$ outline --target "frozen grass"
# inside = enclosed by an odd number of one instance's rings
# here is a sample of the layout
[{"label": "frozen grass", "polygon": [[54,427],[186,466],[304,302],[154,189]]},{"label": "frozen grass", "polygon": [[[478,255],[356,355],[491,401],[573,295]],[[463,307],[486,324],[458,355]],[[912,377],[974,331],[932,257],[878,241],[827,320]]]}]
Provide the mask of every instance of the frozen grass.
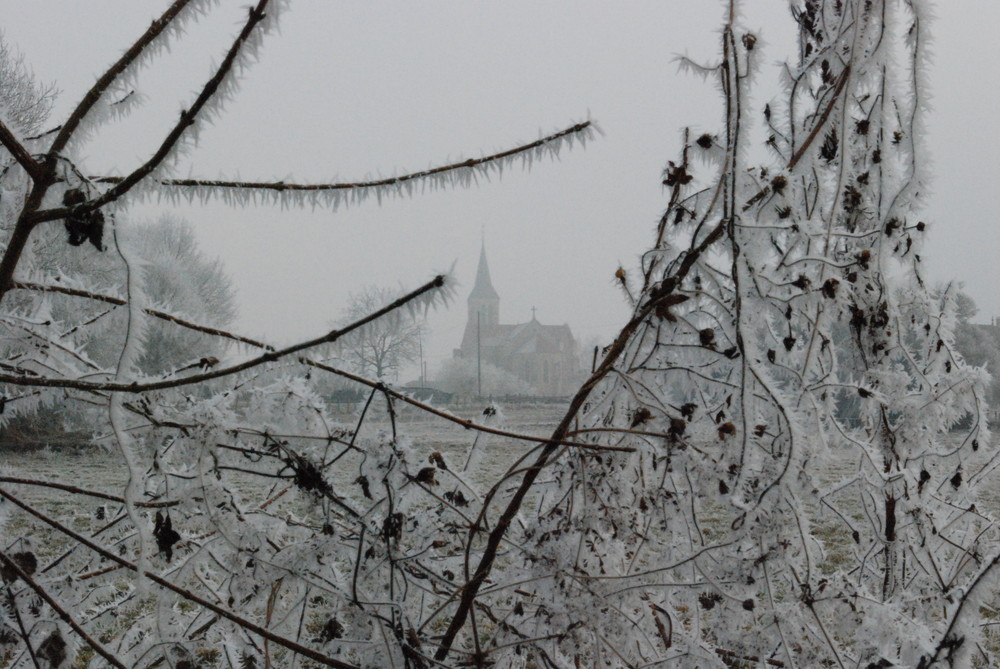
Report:
[{"label": "frozen grass", "polygon": [[[27,454],[0,453],[0,470],[6,475],[53,481],[114,494],[123,490],[128,472],[116,454],[95,448],[78,450],[44,451]],[[431,453],[440,452],[451,469],[460,472],[478,435],[473,431],[421,413],[408,407],[401,407],[396,419],[399,432],[411,440],[414,459],[426,462]],[[34,486],[4,484],[6,489],[78,531],[89,534],[115,518],[119,511],[117,504]],[[469,481],[480,488],[496,481],[516,459],[532,449],[533,443],[479,434],[474,456],[475,478]],[[43,565],[56,559],[71,546],[45,525],[21,512],[13,510],[1,541],[5,547],[20,538],[27,539]],[[825,573],[831,573],[855,560],[849,533],[837,517],[831,512],[820,516],[825,521],[813,526],[814,533],[826,546],[826,558],[818,567]],[[495,425],[514,432],[540,436],[549,435],[565,408],[560,405],[507,407],[503,420]],[[236,479],[236,489],[244,493],[244,503],[258,503],[264,498],[259,481],[249,476]],[[817,482],[821,487],[848,478],[856,465],[846,459],[842,464],[821,473]],[[329,476],[340,489],[350,486],[357,471],[356,464],[345,458]],[[1000,513],[1000,484],[986,483],[981,496],[983,509]],[[361,437],[392,429],[383,412],[376,411],[365,422]],[[308,518],[310,510],[300,502],[282,501],[276,505],[282,512]],[[706,537],[714,534],[713,520],[722,523],[727,514],[721,507],[717,518],[711,514],[704,518]],[[484,418],[481,407],[455,411],[456,415],[481,422]],[[454,488],[458,483],[442,471],[439,477],[439,490]],[[1000,635],[987,626],[987,639],[991,647],[1000,646]],[[338,418],[348,427],[353,427],[356,416],[344,411]],[[997,612],[983,611],[988,626],[997,625]],[[116,624],[127,625],[129,607],[124,607]],[[77,666],[87,666],[88,650],[77,657]],[[113,546],[113,532],[101,537],[104,544]],[[322,625],[322,620],[309,620],[310,629]],[[133,602],[132,607],[150,606],[149,602]],[[860,507],[850,515],[862,519]],[[205,666],[213,666],[212,660],[205,656]],[[6,665],[0,658],[0,669]]]},{"label": "frozen grass", "polygon": [[[470,469],[477,475],[467,481],[479,489],[498,480],[512,463],[534,447],[536,443],[480,434],[475,432],[404,405],[396,407],[398,432],[409,440],[416,467],[424,466],[433,452],[441,453],[450,470],[461,473],[474,442]],[[117,452],[89,447],[62,451],[44,450],[28,453],[8,453],[0,449],[0,475],[54,482],[121,496],[127,481],[128,471]],[[4,483],[4,489],[80,533],[91,536],[123,514],[119,504],[51,488]],[[73,547],[64,536],[5,501],[0,501],[0,510],[8,506],[8,521],[0,534],[0,546],[33,551],[38,557],[41,571]],[[503,415],[491,418],[483,415],[484,405],[454,410],[455,415],[521,434],[548,437],[565,410],[563,405],[522,405],[507,409]],[[270,496],[271,481],[237,473],[229,478],[238,493],[242,493],[241,504],[255,507]],[[326,476],[338,491],[352,490],[358,471],[355,455],[343,458]],[[269,511],[309,519],[313,510],[298,496],[288,495],[269,507]],[[389,432],[392,426],[382,410],[371,410],[365,420],[358,440],[374,436],[380,431]],[[129,618],[152,605],[149,601],[132,600],[117,611],[115,627],[127,627]],[[98,542],[112,549],[130,534],[118,534],[118,525],[98,534]],[[461,486],[449,473],[439,472],[438,491],[455,489]],[[354,429],[358,411],[347,410],[336,415],[345,428]],[[83,648],[76,658],[76,667],[87,667],[93,651]],[[200,658],[205,666],[216,666],[212,658],[207,655]],[[321,620],[310,620],[309,629],[323,625]],[[0,669],[9,661],[0,656]],[[120,588],[129,587],[124,578]]]}]

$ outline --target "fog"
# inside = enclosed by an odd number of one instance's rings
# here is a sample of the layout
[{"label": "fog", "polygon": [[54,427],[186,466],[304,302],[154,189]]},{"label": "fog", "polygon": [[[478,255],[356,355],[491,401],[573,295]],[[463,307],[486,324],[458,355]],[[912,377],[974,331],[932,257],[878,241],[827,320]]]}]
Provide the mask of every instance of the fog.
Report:
[{"label": "fog", "polygon": [[[586,148],[467,189],[429,193],[336,211],[282,211],[278,206],[236,210],[221,205],[178,207],[149,203],[133,207],[135,217],[152,217],[167,209],[193,222],[205,251],[222,257],[239,290],[239,330],[278,343],[316,335],[338,317],[351,293],[368,284],[415,286],[454,264],[458,287],[452,306],[431,314],[425,356],[432,372],[461,340],[480,245],[485,242],[503,322],[538,321],[570,325],[579,341],[610,340],[629,312],[611,278],[619,264],[634,271],[667,199],[660,171],[680,150],[681,130],[716,131],[723,108],[714,82],[678,71],[678,53],[709,64],[716,60],[723,3],[668,0],[608,4],[594,1],[475,3],[435,0],[428,2],[295,2],[283,17],[281,34],[272,35],[220,120],[202,130],[200,146],[180,160],[177,176],[332,181],[401,173],[513,146],[589,117],[599,123],[604,134]],[[925,257],[931,279],[964,281],[985,320],[1000,313],[1000,265],[992,261],[1000,241],[995,215],[1000,197],[994,163],[1000,152],[1000,130],[991,115],[1000,105],[1000,89],[993,80],[998,61],[989,31],[1000,23],[1000,5],[976,0],[940,4],[934,36],[926,146],[936,179],[924,213],[931,230]],[[52,122],[59,122],[100,72],[140,33],[163,4],[125,0],[0,0],[4,37],[22,51],[39,80],[55,82],[61,91]],[[85,168],[92,174],[125,173],[151,153],[223,53],[245,10],[225,1],[147,70],[140,83],[145,103],[132,117],[95,135],[85,151]],[[783,1],[755,0],[743,3],[743,26],[761,37],[763,72],[751,105],[758,108],[777,94],[770,65],[790,57],[794,27]]]}]

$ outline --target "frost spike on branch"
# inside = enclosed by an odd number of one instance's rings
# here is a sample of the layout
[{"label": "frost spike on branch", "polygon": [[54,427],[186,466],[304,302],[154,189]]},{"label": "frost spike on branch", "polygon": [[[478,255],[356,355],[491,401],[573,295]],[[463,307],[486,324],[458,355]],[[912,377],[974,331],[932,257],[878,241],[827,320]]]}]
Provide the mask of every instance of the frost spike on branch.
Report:
[{"label": "frost spike on branch", "polygon": [[[595,123],[588,120],[550,134],[532,142],[478,158],[461,161],[419,171],[381,179],[352,182],[317,184],[278,182],[216,180],[204,179],[163,179],[158,182],[163,187],[191,189],[187,197],[194,197],[195,191],[202,190],[205,199],[210,198],[212,189],[239,191],[270,191],[276,199],[294,193],[319,194],[342,191],[352,192],[354,202],[359,202],[366,196],[357,194],[370,190],[378,191],[381,199],[381,190],[390,189],[401,196],[409,194],[403,190],[412,182],[422,183],[433,190],[443,186],[436,177],[466,170],[480,173],[487,177],[491,175],[490,168],[494,167],[502,175],[503,164],[511,158],[545,149],[556,152],[561,143],[578,138],[585,142],[597,132]],[[119,185],[126,177],[109,176],[95,176],[90,178],[93,183]],[[249,193],[234,197],[230,201],[236,204],[257,204]],[[334,209],[340,200],[334,198]]]},{"label": "frost spike on branch", "polygon": [[[240,53],[253,31],[266,16],[265,11],[270,0],[259,0],[256,7],[250,9],[247,21],[214,74],[204,86],[189,109],[182,111],[179,121],[170,132],[150,159],[98,197],[72,208],[73,212],[80,215],[92,212],[122,197],[163,163],[173,150],[189,127],[198,122],[199,115],[203,109],[214,96],[230,73]],[[65,218],[72,210],[68,207],[61,207],[56,209],[39,211],[28,217],[33,224]]]},{"label": "frost spike on branch", "polygon": [[104,95],[116,79],[130,67],[150,44],[154,42],[192,0],[177,0],[157,19],[153,21],[147,30],[94,84],[60,128],[58,134],[50,145],[46,168],[49,172],[53,169],[56,157],[66,146],[86,116]]}]

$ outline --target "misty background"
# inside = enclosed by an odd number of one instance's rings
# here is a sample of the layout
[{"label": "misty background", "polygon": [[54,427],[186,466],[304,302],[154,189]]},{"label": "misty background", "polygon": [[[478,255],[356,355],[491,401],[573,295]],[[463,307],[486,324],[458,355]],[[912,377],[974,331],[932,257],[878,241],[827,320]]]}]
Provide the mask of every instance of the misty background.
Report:
[{"label": "misty background", "polygon": [[[475,3],[439,0],[419,2],[292,2],[279,33],[266,38],[259,63],[246,73],[239,93],[216,124],[202,129],[200,146],[182,159],[175,176],[331,183],[409,172],[514,146],[591,117],[605,133],[587,147],[477,186],[331,211],[282,211],[279,207],[175,206],[153,202],[132,207],[133,217],[152,219],[167,209],[190,221],[206,254],[221,257],[238,290],[240,332],[281,344],[325,332],[347,305],[348,295],[370,284],[413,287],[455,264],[456,301],[430,315],[424,352],[431,374],[461,340],[481,242],[485,241],[502,322],[527,322],[534,308],[542,324],[569,324],[579,342],[610,341],[629,313],[612,277],[619,264],[634,271],[667,201],[660,171],[680,152],[683,126],[696,134],[720,129],[723,109],[715,81],[678,71],[677,54],[714,65],[725,3],[712,0],[605,3],[593,1]],[[1000,315],[1000,265],[994,261],[1000,245],[1000,187],[995,166],[1000,151],[998,59],[991,34],[1000,23],[1000,2],[957,0],[938,4],[933,36],[926,148],[934,177],[923,216],[931,229],[924,252],[927,275],[934,281],[959,280],[980,307],[979,321]],[[60,91],[50,125],[58,124],[99,75],[141,33],[166,4],[147,0],[0,0],[3,37],[23,53],[39,81],[54,83]],[[245,16],[244,2],[223,1],[139,77],[145,104],[124,122],[110,124],[83,151],[89,174],[122,174],[147,158],[209,75]],[[783,0],[742,1],[742,25],[758,36],[762,70],[751,109],[762,110],[774,80],[773,63],[794,57],[795,27]],[[416,365],[399,380],[417,377]]]}]

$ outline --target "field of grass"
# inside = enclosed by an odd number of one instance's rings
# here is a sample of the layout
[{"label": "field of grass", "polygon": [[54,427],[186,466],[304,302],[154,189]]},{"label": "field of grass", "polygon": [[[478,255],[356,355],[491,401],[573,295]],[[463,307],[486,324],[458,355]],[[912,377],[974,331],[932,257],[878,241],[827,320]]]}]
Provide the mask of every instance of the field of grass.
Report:
[{"label": "field of grass", "polygon": [[[461,472],[474,442],[472,454],[477,480],[468,481],[478,487],[494,482],[520,457],[535,447],[536,443],[492,435],[485,435],[403,405],[396,416],[398,431],[410,440],[412,453],[417,463],[426,462],[432,453],[440,453],[453,471]],[[121,494],[128,474],[117,453],[96,448],[48,450],[17,454],[4,452],[0,444],[0,475],[50,481],[111,494]],[[103,517],[105,502],[95,498],[38,486],[4,483],[4,489],[80,531],[94,526],[95,518]],[[565,410],[563,405],[516,405],[505,408],[503,416],[489,419],[480,407],[453,409],[454,415],[520,434],[544,437],[549,435]],[[14,510],[0,542],[5,547],[19,537],[28,539],[43,564],[57,558],[69,545],[56,536],[49,527]],[[845,538],[844,527],[831,512],[812,528],[827,547],[826,558],[819,568],[828,573],[853,560],[853,544]],[[349,455],[326,475],[335,486],[351,486],[358,470],[356,461]],[[1000,476],[994,474],[980,496],[982,508],[995,512],[1000,511]],[[848,479],[858,466],[845,459],[835,467],[819,473],[820,485]],[[247,476],[238,480],[237,489],[246,493],[245,502],[259,503],[262,498],[259,479]],[[360,437],[393,429],[385,414],[376,412],[365,421]],[[346,429],[354,429],[358,414],[345,409],[338,417]],[[310,510],[285,504],[283,500],[274,507],[308,518]],[[441,473],[442,487],[455,487],[456,481]],[[707,519],[706,532],[712,533],[711,519]],[[0,501],[0,512],[11,504]]]}]

